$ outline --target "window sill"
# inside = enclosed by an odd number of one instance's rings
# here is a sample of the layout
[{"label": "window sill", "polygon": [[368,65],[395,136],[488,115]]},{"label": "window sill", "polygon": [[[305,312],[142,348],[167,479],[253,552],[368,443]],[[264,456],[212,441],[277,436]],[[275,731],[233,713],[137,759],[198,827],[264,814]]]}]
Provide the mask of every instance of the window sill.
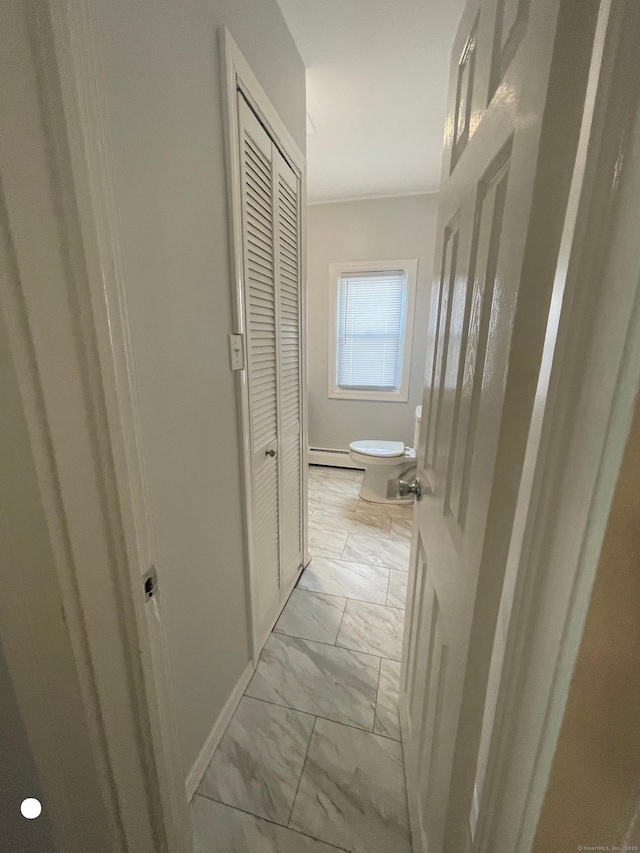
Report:
[{"label": "window sill", "polygon": [[395,391],[372,391],[351,389],[335,388],[330,388],[328,394],[329,399],[340,399],[344,400],[380,402],[399,403],[408,403],[408,392],[402,389]]}]

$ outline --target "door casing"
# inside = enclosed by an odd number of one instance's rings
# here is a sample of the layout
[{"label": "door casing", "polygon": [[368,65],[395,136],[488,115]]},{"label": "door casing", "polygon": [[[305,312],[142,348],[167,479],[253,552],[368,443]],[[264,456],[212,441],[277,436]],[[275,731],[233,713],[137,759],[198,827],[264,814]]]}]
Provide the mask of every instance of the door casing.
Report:
[{"label": "door casing", "polygon": [[[7,656],[22,710],[54,830],[63,850],[82,852],[72,829],[84,816],[72,811],[74,787],[98,783],[111,832],[93,840],[92,847],[121,851],[187,853],[192,849],[190,817],[178,755],[173,694],[164,637],[161,599],[146,601],[143,578],[154,556],[128,332],[124,280],[114,203],[111,151],[95,0],[44,0],[30,5],[14,0],[3,5],[3,29],[11,49],[4,50],[3,95],[7,95],[6,114],[19,116],[3,139],[0,168],[14,253],[13,277],[4,279],[0,298],[38,476],[41,508],[47,520],[54,557],[53,567],[42,563],[43,582],[35,591],[57,585],[93,750],[83,755],[84,774],[62,784],[69,764],[60,745],[74,718],[56,719],[50,712],[61,696],[49,693],[38,667],[25,667],[18,656]],[[37,647],[38,632],[30,628],[39,593],[25,599],[7,598],[6,605],[23,613],[21,650]],[[15,641],[16,624],[1,620]],[[59,682],[62,698],[70,683]]]}]

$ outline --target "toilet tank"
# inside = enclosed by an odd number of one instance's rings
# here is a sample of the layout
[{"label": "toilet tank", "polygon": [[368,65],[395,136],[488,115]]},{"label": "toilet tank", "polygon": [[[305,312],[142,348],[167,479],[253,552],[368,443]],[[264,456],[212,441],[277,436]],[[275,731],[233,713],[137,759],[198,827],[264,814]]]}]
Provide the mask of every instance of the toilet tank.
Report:
[{"label": "toilet tank", "polygon": [[422,406],[420,405],[416,407],[415,414],[414,442],[413,446],[417,453],[417,448],[419,441],[421,423],[422,411]]}]

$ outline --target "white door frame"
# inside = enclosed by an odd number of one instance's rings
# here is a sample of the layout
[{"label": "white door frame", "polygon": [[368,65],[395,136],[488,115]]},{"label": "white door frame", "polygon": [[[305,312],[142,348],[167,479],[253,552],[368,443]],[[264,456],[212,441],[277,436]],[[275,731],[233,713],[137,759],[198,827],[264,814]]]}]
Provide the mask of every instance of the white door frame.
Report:
[{"label": "white door frame", "polygon": [[[223,108],[225,131],[231,267],[233,284],[234,332],[243,336],[243,364],[248,365],[244,279],[240,139],[237,103],[238,92],[242,93],[300,180],[300,248],[299,267],[300,271],[301,341],[301,400],[302,426],[301,449],[302,476],[301,505],[302,555],[305,562],[308,551],[307,516],[307,416],[306,326],[307,322],[306,293],[306,229],[304,212],[306,208],[306,161],[249,65],[225,26],[219,29],[219,36],[223,70]],[[243,504],[247,601],[247,610],[251,629],[249,639],[251,656],[255,667],[266,637],[258,634],[258,620],[254,611],[255,596],[251,593],[255,587],[254,560],[251,552],[252,534],[251,501],[252,497],[249,398],[247,370],[236,370],[236,381],[242,452]]]},{"label": "white door frame", "polygon": [[[616,482],[640,384],[640,253],[636,241],[623,239],[640,228],[640,171],[629,167],[624,156],[631,162],[628,128],[639,116],[640,74],[628,70],[636,66],[640,11],[632,0],[602,0],[582,127],[563,234],[542,363],[524,466],[530,473],[523,479],[509,557],[516,573],[498,701],[473,851],[477,853],[527,853],[531,849],[551,768]],[[629,276],[620,282],[607,276],[607,252],[618,238],[617,264],[625,263]],[[614,230],[605,227],[625,191],[631,193],[636,206],[624,209]]]},{"label": "white door frame", "polygon": [[[23,52],[4,56],[3,90],[18,119],[2,139],[0,166],[9,229],[15,257],[15,272],[0,289],[0,301],[36,464],[41,503],[51,535],[55,569],[39,567],[46,582],[53,573],[60,594],[93,747],[93,762],[117,853],[189,853],[193,847],[184,781],[177,754],[177,736],[167,652],[163,642],[161,598],[146,602],[142,578],[154,555],[125,299],[125,286],[113,193],[111,150],[95,0],[43,0],[32,5],[13,0],[6,7],[20,38],[11,30],[6,34]],[[15,653],[7,661],[15,680],[45,793],[49,792],[49,814],[66,851],[85,851],[73,839],[72,826],[86,816],[69,812],[70,800],[56,794],[56,775],[64,777],[64,754],[46,746],[46,736],[60,737],[50,711],[54,701],[38,701],[47,692],[37,667],[27,668]],[[36,604],[16,594],[6,607],[26,615],[23,626],[3,620],[11,641],[20,630],[26,647],[36,641],[27,621]],[[82,784],[82,778],[71,780],[69,789]]]}]

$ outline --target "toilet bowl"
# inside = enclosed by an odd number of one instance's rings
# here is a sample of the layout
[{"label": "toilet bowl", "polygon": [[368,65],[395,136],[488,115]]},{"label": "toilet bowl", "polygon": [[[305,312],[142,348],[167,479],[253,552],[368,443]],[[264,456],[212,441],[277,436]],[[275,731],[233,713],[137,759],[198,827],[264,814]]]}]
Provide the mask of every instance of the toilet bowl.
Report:
[{"label": "toilet bowl", "polygon": [[361,440],[350,443],[349,456],[357,466],[365,470],[359,496],[364,500],[379,503],[410,503],[412,498],[399,498],[398,480],[415,468],[415,449],[407,448],[402,442],[390,441]]},{"label": "toilet bowl", "polygon": [[[356,440],[349,445],[349,456],[356,466],[365,470],[359,496],[364,500],[377,503],[412,503],[413,497],[401,498],[399,494],[398,481],[402,479],[413,479],[416,472],[416,449],[406,447],[403,442],[382,440]],[[420,430],[421,406],[417,406],[414,438],[416,446]]]}]

